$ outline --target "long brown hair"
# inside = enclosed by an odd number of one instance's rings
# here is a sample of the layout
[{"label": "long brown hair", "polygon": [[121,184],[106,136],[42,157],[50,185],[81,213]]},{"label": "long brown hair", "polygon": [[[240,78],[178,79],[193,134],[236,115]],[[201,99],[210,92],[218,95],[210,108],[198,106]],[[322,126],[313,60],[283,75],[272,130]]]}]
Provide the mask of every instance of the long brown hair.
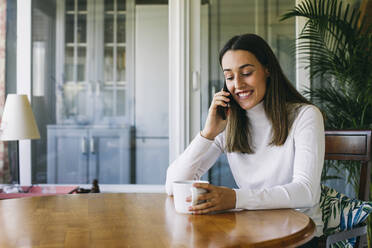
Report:
[{"label": "long brown hair", "polygon": [[[266,91],[264,97],[264,109],[268,118],[272,124],[273,132],[272,139],[269,145],[280,146],[284,144],[291,128],[294,116],[298,109],[302,104],[311,104],[308,100],[301,95],[291,84],[284,74],[272,50],[264,39],[254,34],[242,34],[244,35],[235,36],[229,40],[219,53],[219,58],[220,64],[225,53],[230,50],[244,50],[252,53],[263,66],[268,69],[270,75],[267,80]],[[230,105],[230,112],[226,129],[226,150],[229,152],[254,153],[254,148],[252,145],[249,120],[246,115],[246,111],[239,106],[234,100]]]}]

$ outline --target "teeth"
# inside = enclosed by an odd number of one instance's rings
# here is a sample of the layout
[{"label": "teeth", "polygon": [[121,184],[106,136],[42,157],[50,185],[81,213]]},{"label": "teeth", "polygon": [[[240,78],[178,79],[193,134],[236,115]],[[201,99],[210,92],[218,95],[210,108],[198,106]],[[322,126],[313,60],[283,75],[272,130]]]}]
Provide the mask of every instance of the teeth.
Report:
[{"label": "teeth", "polygon": [[248,96],[252,93],[251,92],[250,90],[249,92],[239,93],[239,96],[242,97]]}]

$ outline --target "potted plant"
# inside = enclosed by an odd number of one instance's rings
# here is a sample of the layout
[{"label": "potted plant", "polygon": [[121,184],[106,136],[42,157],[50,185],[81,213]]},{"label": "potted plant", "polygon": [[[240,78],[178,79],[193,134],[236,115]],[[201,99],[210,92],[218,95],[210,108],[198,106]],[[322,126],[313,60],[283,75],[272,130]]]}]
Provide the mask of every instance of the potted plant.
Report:
[{"label": "potted plant", "polygon": [[[326,129],[372,129],[372,25],[367,26],[359,10],[351,8],[350,4],[345,4],[339,0],[305,0],[282,16],[282,20],[295,17],[301,17],[306,18],[306,23],[299,36],[296,48],[308,65],[311,80],[321,80],[323,86],[319,87],[313,86],[305,92],[311,99],[325,114]],[[327,163],[324,168],[322,180],[326,180],[335,177],[327,173],[332,167],[340,172],[345,172],[349,183],[357,189],[359,170],[350,163],[337,164]],[[369,217],[369,237],[371,237],[372,221]],[[370,199],[372,199],[372,186],[370,192]]]}]

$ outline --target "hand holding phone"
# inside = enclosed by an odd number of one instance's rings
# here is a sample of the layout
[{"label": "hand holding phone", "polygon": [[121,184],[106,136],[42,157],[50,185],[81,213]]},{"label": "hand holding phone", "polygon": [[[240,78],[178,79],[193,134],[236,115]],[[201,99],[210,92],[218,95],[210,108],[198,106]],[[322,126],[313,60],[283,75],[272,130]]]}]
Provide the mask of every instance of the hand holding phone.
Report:
[{"label": "hand holding phone", "polygon": [[[227,116],[227,107],[219,106],[217,106],[217,114],[220,115],[223,120],[226,120]],[[230,94],[230,95],[226,97],[230,99],[230,103],[233,99],[231,94],[227,88],[226,83],[224,83],[223,91],[229,92]],[[227,101],[226,104],[229,104]]]}]

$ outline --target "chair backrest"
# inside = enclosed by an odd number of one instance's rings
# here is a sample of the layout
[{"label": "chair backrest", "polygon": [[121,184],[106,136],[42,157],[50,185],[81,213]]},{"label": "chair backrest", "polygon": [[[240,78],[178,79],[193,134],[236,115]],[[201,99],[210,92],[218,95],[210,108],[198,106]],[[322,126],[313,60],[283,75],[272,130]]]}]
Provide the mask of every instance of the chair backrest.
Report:
[{"label": "chair backrest", "polygon": [[371,172],[371,138],[372,130],[338,130],[336,131],[325,131],[325,160],[349,160],[360,161],[361,163],[360,183],[359,188],[359,200],[369,201],[369,195]]}]

